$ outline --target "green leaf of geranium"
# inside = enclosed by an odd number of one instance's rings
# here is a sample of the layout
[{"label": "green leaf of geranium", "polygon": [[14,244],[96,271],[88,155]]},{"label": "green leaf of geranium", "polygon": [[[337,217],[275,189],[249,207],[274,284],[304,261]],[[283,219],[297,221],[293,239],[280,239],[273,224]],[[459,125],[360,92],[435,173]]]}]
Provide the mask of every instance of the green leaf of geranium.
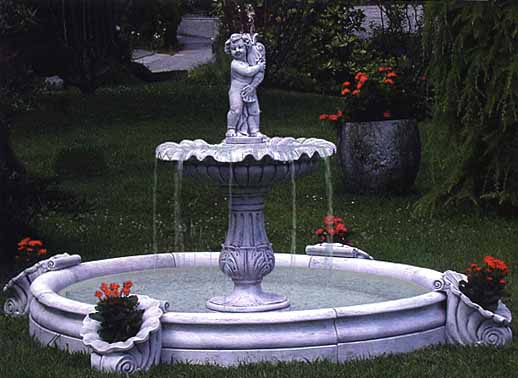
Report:
[{"label": "green leaf of geranium", "polygon": [[93,313],[89,314],[89,317],[94,320],[101,322],[105,321],[103,315],[99,312],[95,312],[97,313]]}]

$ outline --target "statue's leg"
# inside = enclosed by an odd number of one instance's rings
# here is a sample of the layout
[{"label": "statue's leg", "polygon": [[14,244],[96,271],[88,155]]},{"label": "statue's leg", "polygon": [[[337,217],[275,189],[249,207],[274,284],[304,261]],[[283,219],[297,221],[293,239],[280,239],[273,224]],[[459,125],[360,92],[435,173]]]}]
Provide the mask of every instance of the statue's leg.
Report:
[{"label": "statue's leg", "polygon": [[236,135],[236,126],[239,119],[240,114],[238,114],[231,110],[227,113],[227,130],[226,135],[227,137],[231,137]]},{"label": "statue's leg", "polygon": [[248,119],[250,136],[256,137],[260,137],[265,135],[261,133],[260,132],[260,109],[257,101],[254,102],[249,104],[248,107],[248,111],[249,115]]},{"label": "statue's leg", "polygon": [[236,135],[236,129],[243,111],[243,103],[240,96],[236,96],[234,93],[230,92],[229,95],[230,109],[227,115],[227,131],[226,136],[231,137]]},{"label": "statue's leg", "polygon": [[244,104],[240,120],[238,122],[236,130],[237,130],[237,135],[245,137],[250,135],[249,134],[248,127],[249,117],[246,104],[245,106]]}]

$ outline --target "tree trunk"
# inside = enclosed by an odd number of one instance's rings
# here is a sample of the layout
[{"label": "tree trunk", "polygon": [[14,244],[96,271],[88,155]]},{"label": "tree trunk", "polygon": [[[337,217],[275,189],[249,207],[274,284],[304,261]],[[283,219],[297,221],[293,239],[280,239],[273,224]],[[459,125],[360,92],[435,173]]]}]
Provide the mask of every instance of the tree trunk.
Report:
[{"label": "tree trunk", "polygon": [[28,231],[31,211],[30,210],[29,192],[25,169],[16,157],[11,145],[9,135],[9,122],[5,115],[0,114],[0,262],[8,266],[12,266],[17,249],[17,243]]}]

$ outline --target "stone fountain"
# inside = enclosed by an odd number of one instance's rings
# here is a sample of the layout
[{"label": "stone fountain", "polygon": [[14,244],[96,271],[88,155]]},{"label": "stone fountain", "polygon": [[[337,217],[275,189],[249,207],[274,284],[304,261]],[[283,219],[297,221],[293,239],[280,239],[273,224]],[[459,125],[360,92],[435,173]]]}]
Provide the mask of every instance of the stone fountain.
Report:
[{"label": "stone fountain", "polygon": [[330,157],[335,151],[335,144],[319,139],[269,138],[260,132],[260,112],[256,89],[264,78],[265,62],[265,47],[256,40],[257,34],[231,34],[225,45],[225,51],[232,55],[231,72],[231,84],[229,94],[230,109],[227,115],[227,130],[225,139],[221,144],[211,145],[202,140],[185,140],[180,143],[164,143],[156,148],[156,159],[177,162],[183,167],[183,174],[210,182],[230,193],[230,215],[226,238],[219,257],[219,268],[234,281],[234,290],[229,296],[217,296],[207,301],[207,308],[224,312],[256,312],[282,309],[289,306],[289,299],[285,295],[263,292],[261,285],[263,278],[275,268],[275,257],[265,229],[264,216],[264,205],[265,197],[275,183],[295,178],[318,168],[320,159]]},{"label": "stone fountain", "polygon": [[[376,260],[274,253],[265,229],[264,212],[265,197],[275,183],[293,179],[316,169],[321,161],[336,152],[334,144],[320,139],[269,138],[260,132],[260,112],[256,90],[265,75],[265,50],[253,33],[232,34],[226,45],[226,51],[232,55],[230,101],[225,139],[220,144],[209,144],[202,140],[185,140],[179,143],[165,142],[156,148],[156,158],[175,163],[184,175],[208,181],[230,193],[230,215],[226,237],[220,252],[176,252],[123,257],[82,263],[79,255],[60,254],[40,262],[18,274],[3,289],[9,294],[3,310],[9,315],[29,315],[29,333],[44,345],[51,345],[64,350],[91,353],[91,363],[94,368],[122,373],[144,370],[157,363],[211,363],[225,366],[264,361],[310,361],[320,359],[339,362],[391,353],[407,352],[435,344],[448,343],[466,345],[504,345],[512,341],[511,312],[501,303],[495,312],[486,311],[459,292],[458,283],[464,276],[449,271],[442,273],[424,268]],[[130,278],[135,282],[142,301],[153,303],[154,315],[149,318],[149,327],[143,327],[135,339],[101,346],[85,322],[94,307],[92,294],[101,282],[112,282]],[[217,267],[233,280],[234,288],[230,295],[207,294],[215,285],[207,280]],[[273,271],[276,264],[298,279],[281,280]],[[358,256],[357,250],[349,250],[344,256]],[[162,282],[168,282],[172,289],[167,293]],[[263,290],[263,277],[271,273],[264,283],[270,290]],[[161,300],[146,299],[145,294]],[[291,302],[283,292],[290,292]]]}]

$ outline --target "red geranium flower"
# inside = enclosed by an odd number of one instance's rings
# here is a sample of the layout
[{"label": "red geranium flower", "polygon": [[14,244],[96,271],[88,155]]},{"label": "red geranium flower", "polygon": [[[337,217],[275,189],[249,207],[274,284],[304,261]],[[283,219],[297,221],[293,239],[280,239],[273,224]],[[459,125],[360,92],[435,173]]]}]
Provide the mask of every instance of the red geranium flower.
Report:
[{"label": "red geranium flower", "polygon": [[505,278],[509,271],[507,264],[503,261],[491,256],[485,256],[483,260],[485,265],[483,268],[474,263],[470,264],[466,271],[467,275],[467,281],[462,279],[459,283],[460,291],[474,302],[486,309],[494,312],[498,306],[498,302],[502,296],[506,295],[505,288],[507,281]]},{"label": "red geranium flower", "polygon": [[344,224],[340,223],[336,225],[335,230],[340,233],[341,232],[347,232],[347,228]]}]

